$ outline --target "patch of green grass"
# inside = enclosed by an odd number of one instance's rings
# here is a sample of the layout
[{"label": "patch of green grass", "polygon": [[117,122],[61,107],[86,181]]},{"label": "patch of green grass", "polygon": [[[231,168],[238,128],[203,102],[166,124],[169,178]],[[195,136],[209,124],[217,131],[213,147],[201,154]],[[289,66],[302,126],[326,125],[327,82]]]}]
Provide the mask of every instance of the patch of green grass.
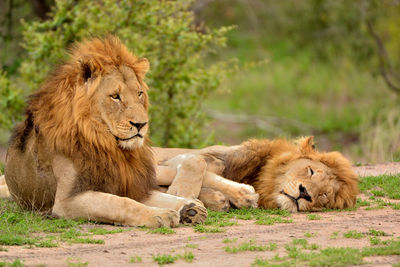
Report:
[{"label": "patch of green grass", "polygon": [[[62,219],[46,218],[36,213],[22,210],[14,202],[6,200],[0,200],[0,221],[2,222],[0,225],[0,245],[28,245],[45,247],[54,246],[58,243],[49,242],[49,238],[53,240],[52,237],[46,234],[62,233],[62,234],[72,229],[77,232],[81,224],[86,223],[86,221],[78,221]],[[34,233],[45,233],[45,235],[35,236]]]},{"label": "patch of green grass", "polygon": [[234,243],[239,239],[235,238],[232,239],[226,238],[221,242],[226,243]]},{"label": "patch of green grass", "polygon": [[[293,239],[292,241],[292,245],[295,246],[299,245],[300,246],[304,249],[311,250],[315,250],[319,248],[319,245],[312,243],[314,244],[309,244],[307,240],[305,239]],[[288,246],[288,247],[290,251],[290,246]]]},{"label": "patch of green grass", "polygon": [[304,232],[304,237],[309,238],[314,237],[317,235],[314,233],[306,232],[305,234]]},{"label": "patch of green grass", "polygon": [[330,237],[330,239],[336,239],[338,236],[339,232],[333,232]]},{"label": "patch of green grass", "polygon": [[392,203],[391,208],[392,206],[392,209],[396,210],[400,210],[400,203]]},{"label": "patch of green grass", "polygon": [[308,241],[305,239],[293,239],[292,242],[293,245],[300,245],[305,248],[308,244]]},{"label": "patch of green grass", "polygon": [[385,232],[384,231],[374,230],[376,229],[371,229],[368,231],[368,235],[375,236],[385,236]]},{"label": "patch of green grass", "polygon": [[363,263],[362,254],[358,249],[348,248],[329,248],[321,250],[319,253],[315,253],[303,254],[301,256],[301,260],[307,262],[309,266],[338,266],[357,265]]},{"label": "patch of green grass", "polygon": [[88,232],[94,235],[101,235],[112,234],[119,233],[131,230],[129,229],[123,229],[121,228],[109,230],[102,228],[92,228],[88,230]]},{"label": "patch of green grass", "polygon": [[79,259],[68,258],[67,261],[67,266],[70,267],[81,267],[88,266],[89,263],[87,262],[83,262],[79,261]]},{"label": "patch of green grass", "polygon": [[197,248],[198,248],[198,244],[186,244],[185,247],[194,249]]},{"label": "patch of green grass", "polygon": [[276,223],[292,223],[293,221],[292,219],[288,219],[276,216],[266,216],[264,217],[258,218],[255,223],[255,224],[262,225],[272,225]]},{"label": "patch of green grass", "polygon": [[225,251],[229,253],[237,253],[243,251],[272,251],[277,249],[277,244],[275,243],[271,243],[271,242],[267,245],[257,245],[255,242],[255,240],[249,240],[249,242],[243,243],[237,246],[228,246],[224,248]]},{"label": "patch of green grass", "polygon": [[378,190],[373,190],[369,191],[375,196],[380,197],[386,196],[385,195],[384,191]]},{"label": "patch of green grass", "polygon": [[391,199],[400,199],[400,175],[385,175],[375,176],[363,177],[360,181],[359,187],[361,191],[365,193],[369,192],[376,196],[386,196]]},{"label": "patch of green grass", "polygon": [[87,238],[77,237],[78,238],[74,238],[67,241],[70,243],[74,243],[89,244],[104,244],[105,242],[104,240],[98,239]]},{"label": "patch of green grass", "polygon": [[8,250],[8,249],[1,246],[0,247],[0,252],[4,251],[3,252],[9,251]]},{"label": "patch of green grass", "polygon": [[370,240],[370,244],[373,245],[379,245],[381,242],[380,238],[376,237],[377,236],[373,236],[368,240]]},{"label": "patch of green grass", "polygon": [[165,254],[163,255],[159,255],[153,256],[153,261],[157,262],[159,265],[170,264],[175,262],[178,258],[178,256],[174,255]]},{"label": "patch of green grass", "polygon": [[[227,212],[217,212],[209,210],[208,213],[208,217],[204,223],[204,225],[209,226],[214,226],[210,229],[219,229],[219,227],[224,227],[229,226],[236,225],[238,219],[243,220],[255,220],[255,223],[261,225],[271,225],[277,223],[291,223],[292,219],[286,218],[292,215],[289,212],[284,210],[271,210],[252,208],[243,208],[241,209],[234,209]],[[203,229],[203,227],[195,228],[195,231],[207,231],[207,228]]]},{"label": "patch of green grass", "polygon": [[36,244],[37,247],[56,247],[59,245],[53,241],[55,240],[53,239],[49,239],[51,240],[44,240]]},{"label": "patch of green grass", "polygon": [[320,220],[321,218],[321,216],[317,214],[307,214],[308,221],[309,220]]},{"label": "patch of green grass", "polygon": [[365,256],[379,256],[396,255],[400,255],[400,241],[389,241],[391,242],[386,242],[386,245],[378,247],[374,246],[375,247],[367,247],[362,249],[362,255]]},{"label": "patch of green grass", "polygon": [[343,237],[347,238],[358,239],[364,238],[366,236],[363,233],[355,231],[356,230],[351,230],[349,231],[344,233],[343,236]]},{"label": "patch of green grass", "polygon": [[[374,256],[379,256],[400,255],[400,240],[398,241],[391,240],[382,242],[382,246],[365,247],[361,249],[351,248],[327,248],[317,252],[305,252],[298,246],[303,246],[307,247],[307,243],[303,239],[292,240],[292,243],[284,246],[287,252],[287,256],[283,257],[279,257],[279,255],[275,255],[272,259],[257,259],[251,266],[339,266],[358,265],[363,263],[363,257]],[[370,238],[377,238],[375,235]]]},{"label": "patch of green grass", "polygon": [[134,256],[130,257],[130,258],[129,262],[132,263],[138,263],[142,262],[142,257],[138,256]]},{"label": "patch of green grass", "polygon": [[0,263],[0,267],[22,267],[25,265],[18,259],[17,259],[12,262],[5,262],[1,261]]},{"label": "patch of green grass", "polygon": [[[42,216],[37,213],[23,210],[17,206],[15,202],[0,199],[0,228],[0,245],[24,245],[40,247],[57,247],[59,242],[95,244],[104,244],[104,240],[93,239],[87,236],[110,234],[118,233],[130,230],[130,228],[121,228],[109,230],[102,228],[92,228],[86,231],[82,229],[81,225],[89,222],[85,220],[71,220],[51,218]],[[42,233],[40,236],[35,233]]]},{"label": "patch of green grass", "polygon": [[193,262],[193,261],[195,258],[194,254],[192,252],[188,252],[186,251],[183,255],[179,255],[179,258],[183,259],[185,261],[190,263]]},{"label": "patch of green grass", "polygon": [[193,227],[193,228],[195,232],[206,233],[219,233],[224,232],[227,230],[222,228],[214,226],[206,226],[202,224],[198,224]]},{"label": "patch of green grass", "polygon": [[0,161],[0,175],[3,175],[4,174],[5,164],[4,163]]},{"label": "patch of green grass", "polygon": [[176,231],[168,227],[163,226],[155,229],[152,229],[148,231],[149,233],[160,234],[167,235],[171,234],[175,234],[176,232]]},{"label": "patch of green grass", "polygon": [[357,205],[359,207],[370,206],[370,202],[366,200],[363,200],[359,198],[357,198],[356,206]]},{"label": "patch of green grass", "polygon": [[153,261],[157,262],[160,266],[164,265],[165,264],[170,264],[175,262],[176,260],[181,259],[182,259],[187,262],[193,262],[193,261],[195,258],[194,254],[191,252],[187,252],[187,251],[182,255],[183,254],[169,255],[170,254],[159,255],[153,256]]},{"label": "patch of green grass", "polygon": [[[253,262],[251,266],[268,267],[292,267],[296,266],[294,261],[289,261],[278,263],[271,263],[269,260],[260,258],[256,258],[254,262]],[[275,259],[272,261],[276,261]]]}]

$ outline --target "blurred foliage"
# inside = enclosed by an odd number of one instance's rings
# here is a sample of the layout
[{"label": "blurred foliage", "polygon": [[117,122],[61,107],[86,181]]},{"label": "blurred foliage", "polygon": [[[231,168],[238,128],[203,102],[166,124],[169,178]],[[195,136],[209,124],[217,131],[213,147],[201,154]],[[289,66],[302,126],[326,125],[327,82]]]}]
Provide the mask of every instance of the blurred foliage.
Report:
[{"label": "blurred foliage", "polygon": [[400,115],[400,104],[398,100],[394,100],[389,102],[387,106],[377,111],[373,112],[369,111],[364,118],[364,122],[362,125],[361,136],[362,150],[368,159],[374,162],[393,161],[400,161]]},{"label": "blurred foliage", "polygon": [[[283,136],[316,135],[316,140],[322,143],[319,147],[326,150],[339,149],[354,159],[378,161],[393,160],[400,151],[399,136],[391,125],[390,132],[383,130],[394,123],[385,122],[384,118],[392,116],[390,111],[385,107],[400,97],[388,87],[381,75],[380,56],[377,48],[377,44],[368,29],[367,22],[371,24],[378,37],[383,44],[387,57],[383,59],[388,76],[392,81],[398,80],[400,85],[400,22],[400,2],[392,0],[307,0],[301,1],[291,0],[285,1],[263,0],[221,0],[208,2],[207,6],[197,10],[198,20],[215,27],[228,23],[238,24],[237,30],[228,34],[228,49],[218,54],[222,58],[236,54],[242,63],[255,59],[270,58],[270,64],[237,76],[224,86],[225,91],[220,91],[208,102],[210,108],[228,113],[249,114],[262,120],[262,125],[218,122],[214,124],[217,128],[216,139],[234,143],[250,137],[271,138]],[[388,135],[381,138],[377,136],[373,139],[381,149],[379,156],[377,150],[371,148],[372,135],[365,133],[367,129],[372,131],[378,126]],[[305,127],[297,127],[301,123]]]},{"label": "blurred foliage", "polygon": [[[18,117],[22,97],[35,89],[57,62],[65,57],[64,49],[74,42],[90,36],[111,33],[118,35],[134,53],[150,60],[151,68],[148,78],[151,99],[152,139],[155,145],[192,147],[207,145],[212,138],[212,132],[216,129],[215,139],[219,142],[236,143],[250,137],[276,137],[314,134],[321,141],[323,149],[339,149],[357,160],[385,161],[397,159],[400,154],[400,126],[396,114],[399,97],[382,78],[382,68],[386,71],[389,79],[400,83],[400,2],[396,0],[284,0],[251,0],[133,1],[123,0],[117,1],[57,0],[49,19],[37,22],[32,20],[32,7],[21,0],[5,0],[15,4],[12,30],[6,42],[0,43],[1,68],[5,70],[0,76],[2,98],[7,99],[0,103],[0,126],[9,127]],[[214,111],[242,115],[240,124],[220,120],[208,126],[203,106]],[[225,60],[236,56],[243,65],[268,59],[268,64],[255,65],[245,71],[236,72],[227,81],[220,83],[228,72],[236,67],[236,63]],[[377,40],[370,34],[369,23],[384,47],[384,56],[379,52]],[[22,49],[15,47],[23,32]],[[21,27],[16,22],[19,17],[26,18]],[[238,25],[234,31],[224,25]],[[12,93],[18,86],[24,93]],[[0,29],[6,25],[0,19]],[[247,124],[242,122],[249,118]]]},{"label": "blurred foliage", "polygon": [[23,40],[22,45],[26,53],[22,60],[18,74],[18,83],[23,85],[28,93],[36,89],[56,63],[66,57],[65,50],[71,44],[82,39],[93,35],[100,36],[110,33],[117,35],[136,55],[148,58],[151,64],[151,69],[147,80],[150,87],[152,130],[152,140],[155,145],[190,147],[204,145],[208,140],[202,135],[206,118],[202,109],[204,99],[218,87],[226,72],[228,62],[219,61],[213,64],[205,64],[203,58],[213,51],[217,46],[224,46],[226,41],[225,35],[231,27],[221,27],[217,29],[204,29],[201,33],[193,25],[194,15],[189,9],[192,1],[168,1],[148,0],[136,1],[122,0],[117,3],[112,0],[93,1],[87,0],[58,0],[55,5],[49,19],[44,21],[23,22]]},{"label": "blurred foliage", "polygon": [[11,128],[17,121],[21,119],[21,115],[24,105],[22,97],[21,99],[22,94],[21,90],[17,89],[10,81],[6,75],[6,73],[0,70],[0,124],[2,127]]}]

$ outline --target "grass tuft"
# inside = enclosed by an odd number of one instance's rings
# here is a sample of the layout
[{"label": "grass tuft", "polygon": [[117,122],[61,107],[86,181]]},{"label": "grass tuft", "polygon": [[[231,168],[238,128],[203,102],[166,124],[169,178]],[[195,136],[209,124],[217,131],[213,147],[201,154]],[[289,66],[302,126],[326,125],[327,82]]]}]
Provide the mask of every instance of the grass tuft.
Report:
[{"label": "grass tuft", "polygon": [[237,253],[243,251],[272,251],[277,249],[277,244],[275,243],[271,243],[271,242],[267,245],[257,245],[255,242],[255,240],[249,240],[249,242],[243,243],[238,246],[228,246],[224,248],[225,251],[229,253]]},{"label": "grass tuft", "polygon": [[226,231],[227,230],[219,227],[211,226],[207,226],[200,224],[198,224],[193,227],[193,228],[195,232],[206,233],[221,233]]},{"label": "grass tuft", "polygon": [[359,187],[362,193],[370,193],[374,195],[379,197],[386,196],[391,199],[400,199],[400,175],[387,175],[373,176],[363,177],[360,181]]},{"label": "grass tuft", "polygon": [[1,261],[0,263],[0,267],[22,267],[25,265],[18,259],[17,259],[12,262],[7,262]]},{"label": "grass tuft", "polygon": [[138,263],[142,262],[142,257],[138,256],[134,256],[130,257],[130,258],[129,262],[132,263]]},{"label": "grass tuft", "polygon": [[155,229],[152,229],[148,231],[149,233],[160,234],[166,235],[175,234],[176,232],[176,231],[168,227],[163,226]]},{"label": "grass tuft", "polygon": [[308,220],[320,220],[321,218],[321,216],[317,214],[308,214],[307,217]]},{"label": "grass tuft", "polygon": [[355,231],[356,230],[351,230],[349,231],[344,233],[343,236],[343,237],[347,238],[358,239],[364,238],[366,236],[363,233]]}]

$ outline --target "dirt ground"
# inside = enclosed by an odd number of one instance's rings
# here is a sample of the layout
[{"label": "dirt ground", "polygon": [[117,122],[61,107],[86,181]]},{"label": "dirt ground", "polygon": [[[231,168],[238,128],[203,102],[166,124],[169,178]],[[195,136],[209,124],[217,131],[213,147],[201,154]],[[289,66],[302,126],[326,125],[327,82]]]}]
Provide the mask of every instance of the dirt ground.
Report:
[{"label": "dirt ground", "polygon": [[[226,233],[197,233],[190,227],[181,227],[176,229],[176,234],[168,235],[153,234],[137,229],[121,233],[95,236],[95,238],[105,240],[105,244],[62,244],[56,248],[5,247],[9,251],[0,251],[0,261],[11,261],[18,258],[29,266],[44,264],[48,266],[87,266],[116,266],[134,265],[139,266],[158,266],[151,257],[158,254],[182,254],[186,251],[190,251],[196,256],[191,264],[179,259],[171,266],[250,266],[256,258],[271,258],[278,253],[282,256],[286,254],[284,245],[289,243],[295,238],[305,238],[305,233],[313,233],[312,237],[306,238],[309,243],[317,243],[321,248],[332,247],[348,247],[359,248],[371,245],[368,238],[356,239],[344,238],[342,233],[352,230],[365,233],[372,229],[383,231],[388,235],[381,238],[382,240],[400,237],[400,210],[395,210],[388,208],[373,210],[367,210],[360,208],[356,211],[318,213],[322,219],[310,221],[304,213],[292,214],[293,223],[286,224],[264,225],[257,225],[252,221],[239,220],[236,226],[226,227]],[[271,241],[278,245],[278,249],[274,251],[265,251],[255,252],[247,251],[234,254],[225,252],[224,247],[228,246],[236,246],[251,239],[255,239],[257,244],[266,244]],[[400,163],[390,163],[373,166],[354,167],[360,175],[376,175],[386,173],[400,173]],[[364,266],[389,266],[400,261],[400,255],[396,256],[374,257],[363,258],[367,262]],[[142,257],[142,262],[133,264],[128,262],[133,255]],[[236,243],[226,244],[221,241],[227,238],[232,239],[237,237]],[[114,226],[102,225],[101,228],[114,229]],[[196,248],[187,248],[186,244],[196,244]],[[338,231],[337,238],[332,238],[333,233]],[[93,227],[92,224],[84,227]]]}]

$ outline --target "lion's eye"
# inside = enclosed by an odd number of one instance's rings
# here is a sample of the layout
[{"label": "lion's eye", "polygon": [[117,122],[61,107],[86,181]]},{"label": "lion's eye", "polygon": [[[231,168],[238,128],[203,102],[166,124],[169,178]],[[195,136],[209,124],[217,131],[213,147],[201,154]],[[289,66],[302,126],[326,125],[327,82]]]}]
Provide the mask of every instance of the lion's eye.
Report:
[{"label": "lion's eye", "polygon": [[313,169],[309,167],[308,170],[310,176],[313,176],[314,174],[314,173]]},{"label": "lion's eye", "polygon": [[143,95],[143,91],[139,91],[138,94],[139,97],[142,97]]},{"label": "lion's eye", "polygon": [[110,96],[112,99],[120,101],[121,100],[120,95],[116,93],[117,94],[114,94]]}]

